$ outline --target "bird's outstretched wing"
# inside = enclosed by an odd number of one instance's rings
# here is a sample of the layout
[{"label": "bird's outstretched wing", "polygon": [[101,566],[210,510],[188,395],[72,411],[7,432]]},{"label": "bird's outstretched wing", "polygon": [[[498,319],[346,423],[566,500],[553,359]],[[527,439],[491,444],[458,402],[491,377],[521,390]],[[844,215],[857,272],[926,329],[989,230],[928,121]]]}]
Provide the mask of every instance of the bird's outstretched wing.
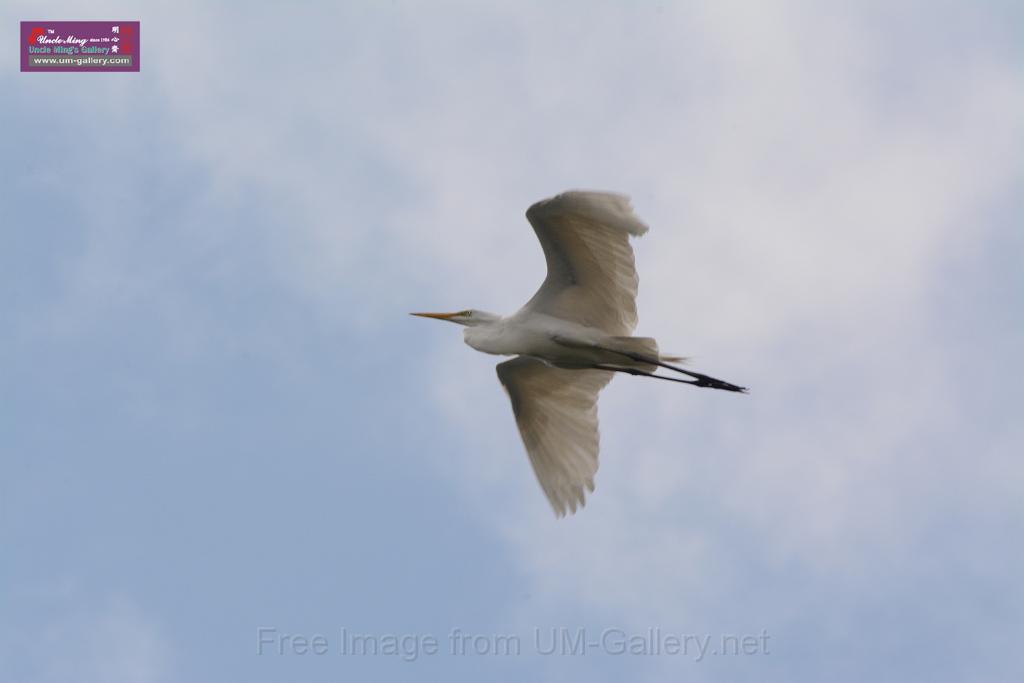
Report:
[{"label": "bird's outstretched wing", "polygon": [[643,235],[649,229],[633,214],[628,197],[611,193],[580,191],[570,191],[531,205],[526,214],[541,243],[547,263],[547,276],[540,288],[522,310],[550,315],[600,329],[611,335],[624,336],[631,334],[637,323],[636,304],[638,278],[629,237]]},{"label": "bird's outstretched wing", "polygon": [[517,425],[539,483],[559,518],[584,506],[586,491],[594,491],[594,476],[598,467],[599,435],[597,409],[598,394],[610,381],[614,373],[600,370],[569,370],[552,367],[540,361],[521,356],[497,365],[497,374],[510,398]]}]

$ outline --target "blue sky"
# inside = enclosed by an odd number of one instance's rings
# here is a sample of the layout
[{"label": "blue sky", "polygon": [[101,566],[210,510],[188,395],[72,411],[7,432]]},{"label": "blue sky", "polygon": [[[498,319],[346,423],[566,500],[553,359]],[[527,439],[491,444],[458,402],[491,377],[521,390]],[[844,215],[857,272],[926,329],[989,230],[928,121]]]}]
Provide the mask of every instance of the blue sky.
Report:
[{"label": "blue sky", "polygon": [[[15,58],[0,73],[4,106],[0,108],[0,382],[0,672],[7,681],[561,680],[586,676],[589,680],[802,681],[1019,681],[1024,618],[1022,361],[1024,70],[1021,9],[1014,3],[467,3],[304,3],[296,5],[183,2],[3,3],[0,16],[11,31],[22,19],[140,19],[141,74],[18,74]],[[522,213],[532,201],[575,186],[627,192],[652,231],[638,243],[640,329],[707,372],[754,388],[748,398],[619,378],[601,396],[602,452],[596,491],[581,514],[556,521],[534,480],[489,358],[464,347],[456,328],[407,317],[410,310],[515,310],[543,279],[543,258]],[[769,634],[767,655],[540,655],[536,630],[709,635]],[[341,628],[354,633],[438,638],[441,652],[414,658],[338,654]],[[521,637],[520,656],[450,655],[451,631]],[[328,655],[257,653],[257,628],[328,638]]]}]

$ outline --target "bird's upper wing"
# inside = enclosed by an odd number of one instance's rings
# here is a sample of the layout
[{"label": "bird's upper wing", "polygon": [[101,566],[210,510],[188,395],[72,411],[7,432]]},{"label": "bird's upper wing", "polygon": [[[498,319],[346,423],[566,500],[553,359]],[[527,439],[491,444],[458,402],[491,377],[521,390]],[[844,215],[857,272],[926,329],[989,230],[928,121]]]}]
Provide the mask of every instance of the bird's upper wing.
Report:
[{"label": "bird's upper wing", "polygon": [[598,394],[612,378],[613,372],[598,370],[570,370],[551,367],[540,361],[521,356],[497,365],[497,374],[510,398],[517,425],[539,483],[559,518],[585,505],[585,490],[594,491],[593,479],[598,467],[599,438],[597,408]]},{"label": "bird's upper wing", "polygon": [[628,197],[611,193],[570,191],[532,205],[526,214],[542,245],[547,264],[547,276],[540,288],[522,310],[546,314],[600,329],[611,335],[622,336],[631,334],[637,323],[635,299],[637,294],[638,278],[629,237],[643,235],[649,229],[633,214]]}]

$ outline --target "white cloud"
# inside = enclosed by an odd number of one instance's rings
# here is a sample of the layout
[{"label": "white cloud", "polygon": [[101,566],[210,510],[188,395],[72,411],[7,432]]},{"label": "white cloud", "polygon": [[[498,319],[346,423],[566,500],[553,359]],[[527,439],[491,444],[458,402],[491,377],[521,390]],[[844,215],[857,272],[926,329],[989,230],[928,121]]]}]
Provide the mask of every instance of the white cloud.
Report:
[{"label": "white cloud", "polygon": [[[603,398],[604,454],[595,497],[580,518],[554,524],[540,496],[519,472],[527,468],[493,377],[448,350],[435,362],[454,428],[467,432],[467,486],[491,480],[478,505],[486,507],[493,488],[511,485],[524,496],[520,504],[496,512],[545,596],[646,618],[668,619],[712,603],[749,576],[725,563],[734,556],[738,528],[761,566],[794,564],[817,575],[871,576],[878,557],[904,569],[934,522],[958,506],[980,503],[995,480],[961,458],[939,474],[932,472],[942,436],[972,429],[957,417],[966,395],[960,378],[935,371],[950,364],[947,349],[931,333],[930,310],[948,258],[992,231],[979,217],[1013,186],[1024,128],[1019,65],[995,57],[985,41],[969,42],[951,59],[937,41],[922,40],[912,23],[886,27],[882,9],[829,7],[783,4],[749,17],[750,7],[714,3],[651,16],[599,9],[568,28],[556,19],[530,25],[522,40],[538,51],[502,64],[501,79],[468,76],[450,109],[442,96],[417,120],[444,133],[422,143],[409,131],[408,161],[434,189],[421,217],[433,230],[457,234],[458,245],[442,240],[432,257],[451,271],[452,290],[467,291],[450,304],[514,309],[542,278],[540,254],[520,213],[529,199],[570,185],[630,190],[653,231],[639,243],[642,333],[653,333],[671,350],[697,355],[697,365],[755,388],[750,398],[692,395],[619,379]],[[948,503],[944,491],[967,476],[977,483],[964,502]],[[639,56],[614,50],[626,30],[644,35]],[[484,456],[508,469],[506,475],[479,476]],[[1006,495],[988,504],[1019,511]]]}]

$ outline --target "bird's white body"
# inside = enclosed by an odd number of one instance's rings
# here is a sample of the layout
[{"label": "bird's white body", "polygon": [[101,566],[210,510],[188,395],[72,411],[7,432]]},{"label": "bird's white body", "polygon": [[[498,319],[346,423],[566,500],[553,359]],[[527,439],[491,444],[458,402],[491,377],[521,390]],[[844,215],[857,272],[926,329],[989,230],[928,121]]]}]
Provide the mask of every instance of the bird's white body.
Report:
[{"label": "bird's white body", "polygon": [[[633,213],[627,197],[610,193],[573,191],[536,203],[528,209],[527,216],[543,248],[548,270],[546,279],[534,296],[516,314],[506,317],[472,309],[453,313],[415,313],[465,325],[464,337],[466,344],[483,353],[517,357],[497,365],[498,377],[509,396],[519,430],[539,483],[559,517],[584,505],[586,490],[593,491],[598,461],[597,396],[617,371],[733,391],[744,389],[664,362],[675,359],[660,356],[655,339],[631,336],[637,322],[636,299],[638,280],[629,238],[642,235],[649,229]],[[659,365],[695,378],[687,381],[653,374]]]},{"label": "bird's white body", "polygon": [[[495,322],[484,326],[467,327],[464,331],[464,340],[468,346],[485,353],[505,356],[524,355],[561,367],[589,367],[593,364],[607,359],[606,354],[586,346],[598,347],[609,336],[600,330],[544,314],[520,312],[512,316],[501,318]],[[569,346],[556,340],[574,341],[578,346]]]}]

